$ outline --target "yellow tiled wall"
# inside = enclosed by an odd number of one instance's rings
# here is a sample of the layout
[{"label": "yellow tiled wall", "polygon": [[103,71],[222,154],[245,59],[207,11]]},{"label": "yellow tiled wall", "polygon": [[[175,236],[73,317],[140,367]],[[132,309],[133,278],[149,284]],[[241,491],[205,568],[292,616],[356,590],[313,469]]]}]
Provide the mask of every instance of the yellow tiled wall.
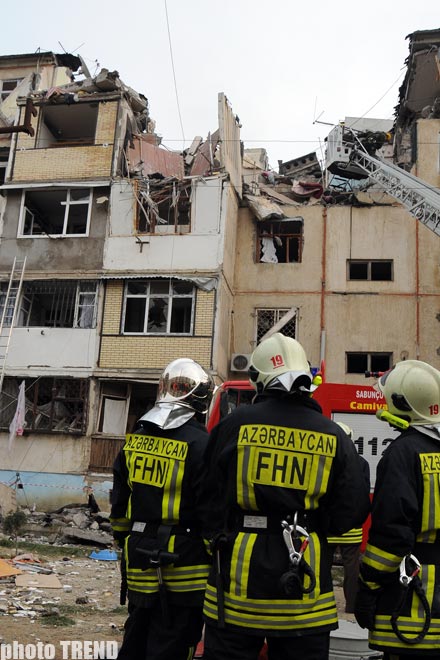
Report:
[{"label": "yellow tiled wall", "polygon": [[[12,181],[29,181],[78,180],[110,177],[112,172],[113,148],[118,107],[118,102],[100,103],[94,145],[55,147],[48,149],[39,149],[35,148],[37,136],[31,137],[23,133],[18,134],[17,148],[15,156]],[[36,127],[38,118],[32,117],[32,125]]]},{"label": "yellow tiled wall", "polygon": [[101,347],[99,363],[100,368],[119,368],[162,369],[168,362],[179,357],[190,357],[206,368],[211,367],[212,334],[215,303],[215,291],[207,292],[197,290],[195,314],[195,335],[190,337],[186,336],[120,336],[120,329],[124,284],[120,281],[109,281],[107,285],[105,301]]}]

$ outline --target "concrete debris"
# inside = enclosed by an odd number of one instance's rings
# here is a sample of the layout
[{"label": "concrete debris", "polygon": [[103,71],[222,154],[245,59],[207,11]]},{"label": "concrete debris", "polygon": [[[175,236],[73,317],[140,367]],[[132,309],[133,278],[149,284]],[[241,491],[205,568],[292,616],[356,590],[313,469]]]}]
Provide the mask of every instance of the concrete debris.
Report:
[{"label": "concrete debris", "polygon": [[70,504],[53,512],[41,512],[22,509],[26,516],[26,524],[23,531],[24,539],[29,536],[42,542],[55,544],[72,543],[88,545],[109,546],[113,542],[111,525],[109,521],[109,512],[98,511],[94,513],[89,506],[84,504]]}]

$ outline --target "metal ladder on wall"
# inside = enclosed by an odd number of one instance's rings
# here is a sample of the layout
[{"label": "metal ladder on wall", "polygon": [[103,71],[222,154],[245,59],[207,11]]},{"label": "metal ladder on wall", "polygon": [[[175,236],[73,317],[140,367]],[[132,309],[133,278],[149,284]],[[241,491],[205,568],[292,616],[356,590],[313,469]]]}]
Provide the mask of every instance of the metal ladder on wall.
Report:
[{"label": "metal ladder on wall", "polygon": [[20,296],[24,275],[26,263],[26,256],[22,261],[15,257],[9,279],[7,290],[2,295],[0,292],[0,307],[1,311],[0,326],[0,393],[2,389],[5,372],[6,362],[13,328],[20,300]]}]

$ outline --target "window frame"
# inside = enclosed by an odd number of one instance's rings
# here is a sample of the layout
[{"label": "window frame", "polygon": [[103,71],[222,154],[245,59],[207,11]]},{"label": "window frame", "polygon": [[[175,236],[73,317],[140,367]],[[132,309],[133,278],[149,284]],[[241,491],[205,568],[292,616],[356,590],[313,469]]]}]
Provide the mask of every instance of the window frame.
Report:
[{"label": "window frame", "polygon": [[[20,84],[24,78],[12,78],[10,79],[0,79],[0,104],[4,102],[8,97]],[[12,83],[15,82],[16,84],[12,89],[4,91],[4,83]]]},{"label": "window frame", "polygon": [[[39,238],[56,237],[71,238],[88,237],[90,229],[92,205],[93,205],[93,188],[86,186],[81,187],[51,188],[33,188],[23,189],[20,207],[20,211],[17,238]],[[26,204],[26,193],[49,193],[54,192],[65,192],[65,200],[59,203],[64,209],[63,228],[61,233],[50,233],[42,230],[41,233],[25,233],[25,227],[28,213],[32,216],[32,227],[35,219],[35,214]],[[81,206],[87,206],[87,214],[85,222],[85,229],[83,233],[73,233],[67,232],[69,225],[69,219],[70,207]],[[84,198],[79,200],[72,199],[72,191],[88,190],[88,197],[87,202]]]},{"label": "window frame", "polygon": [[[270,328],[265,330],[266,331],[260,334],[259,329],[259,315],[263,315],[264,313],[273,312],[274,316],[274,321],[271,327],[278,323],[284,315],[291,311],[292,308],[255,308],[254,312],[255,314],[255,321],[254,344],[258,345],[262,337],[267,333]],[[295,334],[294,338],[296,339],[297,331],[297,323],[298,309],[295,309],[295,311],[290,319],[289,318],[279,331],[283,334],[283,328],[291,322],[295,325]],[[285,335],[290,337],[292,335]]]},{"label": "window frame", "polygon": [[[294,264],[302,262],[302,257],[304,241],[304,224],[303,219],[293,218],[285,218],[282,220],[276,220],[258,221],[257,226],[256,257],[256,262],[264,264]],[[277,255],[277,262],[265,262],[261,260],[262,256],[262,239],[266,237],[274,239],[275,236],[286,242],[285,251],[287,256],[291,251],[291,241],[297,241],[296,251],[298,258],[293,260],[287,260],[279,261]],[[299,231],[286,233],[280,232],[275,233],[275,230],[289,223],[297,223],[299,226]],[[275,241],[274,246],[276,251]]]},{"label": "window frame", "polygon": [[[44,295],[44,292],[30,291],[26,291],[26,285],[31,286],[39,282],[49,285],[46,281],[41,280],[25,281],[22,287],[17,316],[16,315],[15,327],[22,328],[49,327],[55,329],[84,329],[91,330],[96,328],[97,324],[99,287],[99,280],[73,280],[76,284],[76,289],[72,296],[73,300],[72,325],[68,324],[48,323],[36,325],[29,325],[32,309],[35,303],[34,296]],[[83,326],[80,324],[82,317],[79,310],[93,307],[91,320],[91,324]],[[94,296],[94,303],[86,305],[81,304],[81,295]],[[53,280],[52,285],[60,287],[60,294],[63,284],[66,288],[66,282],[72,283],[72,280]],[[82,285],[89,285],[94,284],[94,291],[85,289]],[[56,291],[48,294],[55,297],[57,293]],[[56,306],[52,304],[51,309],[52,311]],[[2,312],[2,308],[0,305],[0,316]]]},{"label": "window frame", "polygon": [[[191,233],[192,183],[174,181],[170,184],[153,188],[149,182],[145,190],[140,183],[136,181],[136,197],[137,201],[136,210],[135,226],[137,234],[152,234],[157,235],[168,234]],[[160,213],[160,206],[165,207],[168,200],[171,200],[167,206],[168,210],[173,212],[174,217],[172,221],[166,220]],[[182,218],[187,219],[187,222],[178,222]],[[184,214],[183,205],[187,207]]]},{"label": "window frame", "polygon": [[[0,394],[1,411],[0,431],[8,430],[8,426],[14,415],[17,407],[19,383],[24,379],[26,384],[25,415],[26,426],[23,433],[50,434],[86,435],[88,420],[88,410],[90,394],[90,379],[86,378],[52,377],[22,378],[6,376],[4,382],[5,386]],[[6,385],[8,381],[16,381],[17,389],[17,396],[10,394]],[[76,389],[73,396],[61,396],[60,392],[64,388],[70,389],[73,385]],[[39,396],[48,399],[45,403],[38,403]],[[11,400],[5,405],[6,396]],[[61,426],[67,419],[67,426]],[[3,418],[6,410],[9,410],[8,414]],[[49,427],[44,426],[45,419]],[[64,412],[68,416],[62,418]]]},{"label": "window frame", "polygon": [[[367,371],[386,371],[392,367],[393,361],[393,353],[386,351],[345,351],[345,364],[346,374],[363,374]],[[349,356],[359,356],[366,357],[366,368],[359,371],[348,370],[349,364],[348,365]],[[379,357],[388,357],[388,367],[378,369],[377,366],[372,364],[373,360]]]},{"label": "window frame", "polygon": [[[394,259],[347,259],[347,281],[360,281],[385,282],[394,281]],[[380,278],[372,277],[373,264],[390,264],[390,278]],[[367,269],[367,277],[358,277],[358,278],[350,276],[352,264],[353,266],[360,265],[366,265]]]},{"label": "window frame", "polygon": [[[189,280],[173,278],[141,278],[135,279],[127,280],[124,287],[123,306],[120,331],[122,336],[193,336],[195,325],[196,291],[196,285]],[[173,301],[180,299],[191,299],[191,314],[189,332],[171,332],[171,326],[173,310]],[[150,303],[150,299],[161,298],[168,298],[167,308],[166,331],[164,332],[160,331],[152,332],[148,330]],[[127,318],[127,304],[129,299],[145,299],[143,331],[129,331],[125,329]],[[173,285],[184,282],[191,284],[192,288],[191,294],[173,294]],[[136,294],[128,292],[129,287],[134,281],[140,284],[144,282],[147,286],[147,293]],[[162,293],[151,293],[151,284],[168,282],[168,294]]]}]

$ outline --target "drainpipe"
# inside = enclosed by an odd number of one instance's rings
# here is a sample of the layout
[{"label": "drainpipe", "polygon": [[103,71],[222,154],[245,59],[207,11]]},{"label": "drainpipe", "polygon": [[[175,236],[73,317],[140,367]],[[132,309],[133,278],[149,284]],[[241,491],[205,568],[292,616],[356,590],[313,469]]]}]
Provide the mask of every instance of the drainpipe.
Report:
[{"label": "drainpipe", "polygon": [[415,243],[416,271],[416,359],[419,360],[420,358],[420,295],[419,286],[420,288],[419,273],[419,223],[417,220],[416,225],[416,239]]},{"label": "drainpipe", "polygon": [[326,275],[326,243],[327,221],[327,209],[325,206],[322,213],[323,221],[322,257],[321,258],[321,298],[320,321],[320,363],[325,362],[326,348],[325,312],[325,297]]}]

